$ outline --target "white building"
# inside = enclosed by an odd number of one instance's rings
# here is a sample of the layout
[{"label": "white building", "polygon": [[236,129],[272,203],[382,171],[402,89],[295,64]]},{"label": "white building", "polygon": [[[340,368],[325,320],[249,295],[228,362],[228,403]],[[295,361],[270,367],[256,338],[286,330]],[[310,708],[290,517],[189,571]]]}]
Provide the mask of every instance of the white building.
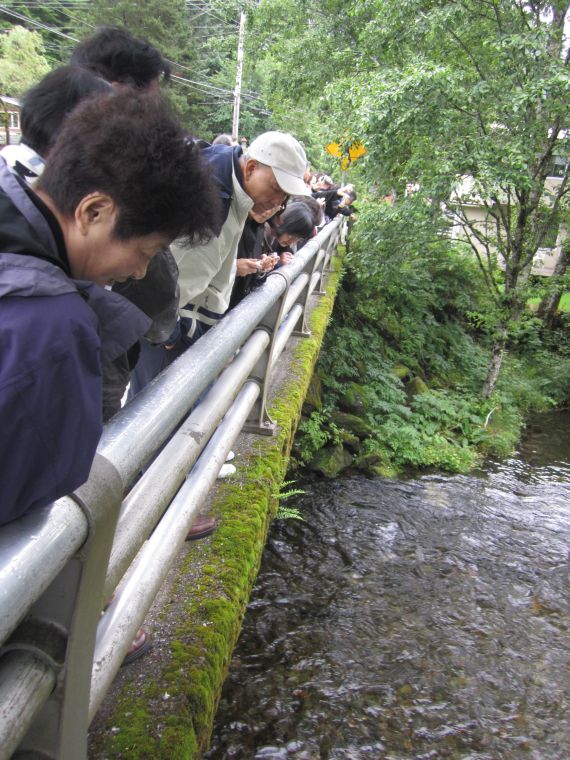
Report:
[{"label": "white building", "polygon": [[0,96],[0,145],[15,144],[20,142],[21,134],[21,126],[20,122],[21,116],[21,106],[19,100],[5,96]]},{"label": "white building", "polygon": [[[451,208],[446,208],[446,213],[452,220],[452,237],[456,239],[470,239],[482,255],[486,255],[485,245],[475,237],[478,229],[482,232],[481,237],[486,240],[492,239],[495,233],[496,222],[487,209],[483,201],[477,194],[473,178],[467,176],[459,183],[452,199],[453,204],[460,207],[460,211],[455,211]],[[535,275],[546,276],[552,275],[561,252],[562,245],[568,234],[568,230],[555,218],[546,231],[542,243],[534,258],[531,272]],[[554,192],[562,181],[566,165],[563,159],[555,157],[546,184],[545,190],[547,195]],[[498,259],[499,266],[504,267],[504,261],[499,254]],[[474,233],[470,233],[469,228],[473,228]]]}]

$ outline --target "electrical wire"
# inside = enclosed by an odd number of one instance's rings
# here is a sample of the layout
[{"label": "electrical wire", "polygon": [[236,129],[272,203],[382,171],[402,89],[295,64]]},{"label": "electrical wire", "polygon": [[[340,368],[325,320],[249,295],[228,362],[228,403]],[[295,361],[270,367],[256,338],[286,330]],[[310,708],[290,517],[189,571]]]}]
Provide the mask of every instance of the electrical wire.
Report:
[{"label": "electrical wire", "polygon": [[38,28],[45,30],[77,43],[80,41],[76,38],[38,21],[34,20],[27,16],[11,10],[0,4],[0,11],[19,20],[23,20]]},{"label": "electrical wire", "polygon": [[[0,11],[8,15],[27,22],[36,27],[65,38],[75,42],[80,42],[77,38],[66,34],[60,30],[49,26],[16,11],[12,11],[2,4],[0,4]],[[204,81],[200,82],[193,80],[187,80],[196,84],[200,84],[211,89],[233,94],[232,90],[217,87]],[[192,71],[189,68],[175,61],[169,59],[165,59],[170,64],[180,69],[187,71]],[[241,97],[263,100],[260,96],[245,92]],[[54,0],[58,5],[63,10],[62,4],[58,0]],[[96,28],[89,24],[85,25]],[[65,13],[69,16],[66,9]],[[175,79],[174,75],[172,78]]]},{"label": "electrical wire", "polygon": [[[233,99],[234,92],[230,89],[217,87],[206,82],[200,82],[176,75],[172,75],[170,79],[183,83],[211,96],[228,99],[228,95]],[[17,19],[25,21],[31,25],[44,30],[71,41],[78,43],[78,39],[59,30],[29,17],[16,11],[11,10],[4,5],[0,3],[0,12]],[[241,95],[244,107],[246,105],[250,110],[254,110],[267,115],[272,115],[267,110],[254,106],[246,101],[251,100],[262,100],[260,95],[244,92]],[[169,59],[165,59],[169,63],[183,70],[191,71],[189,68]],[[217,92],[222,93],[218,97]],[[60,3],[57,4],[61,7]]]}]

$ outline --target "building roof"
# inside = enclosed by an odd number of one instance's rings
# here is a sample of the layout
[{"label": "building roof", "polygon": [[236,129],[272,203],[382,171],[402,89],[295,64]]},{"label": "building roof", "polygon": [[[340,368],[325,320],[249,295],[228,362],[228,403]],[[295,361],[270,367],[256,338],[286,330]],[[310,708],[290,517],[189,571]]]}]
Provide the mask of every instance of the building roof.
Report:
[{"label": "building roof", "polygon": [[13,105],[19,107],[21,107],[21,103],[19,99],[14,98],[2,95],[0,95],[0,100],[2,100],[5,104],[9,105]]}]

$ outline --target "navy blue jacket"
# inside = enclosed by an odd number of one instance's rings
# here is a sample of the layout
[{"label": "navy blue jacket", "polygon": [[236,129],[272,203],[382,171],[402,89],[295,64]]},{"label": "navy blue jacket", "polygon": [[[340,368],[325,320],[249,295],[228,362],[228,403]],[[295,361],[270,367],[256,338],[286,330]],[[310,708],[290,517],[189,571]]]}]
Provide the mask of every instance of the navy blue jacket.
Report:
[{"label": "navy blue jacket", "polygon": [[70,276],[61,232],[51,212],[18,181],[0,158],[0,525],[12,520],[32,509],[37,509],[74,490],[87,480],[102,428],[101,393],[101,360],[114,359],[125,351],[148,330],[151,320],[121,296],[89,282],[73,280]]}]

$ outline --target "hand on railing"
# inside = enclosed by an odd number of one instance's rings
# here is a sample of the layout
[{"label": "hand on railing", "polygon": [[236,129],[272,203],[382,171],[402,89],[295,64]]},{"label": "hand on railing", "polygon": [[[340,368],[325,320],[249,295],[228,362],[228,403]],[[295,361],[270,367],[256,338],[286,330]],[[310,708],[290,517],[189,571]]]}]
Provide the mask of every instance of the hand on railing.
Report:
[{"label": "hand on railing", "polygon": [[249,258],[242,258],[236,260],[236,276],[241,277],[249,275],[257,272],[259,268],[259,263],[257,259]]},{"label": "hand on railing", "polygon": [[278,254],[274,253],[268,254],[263,254],[260,260],[258,260],[258,270],[262,272],[268,272],[272,271],[279,262]]}]

